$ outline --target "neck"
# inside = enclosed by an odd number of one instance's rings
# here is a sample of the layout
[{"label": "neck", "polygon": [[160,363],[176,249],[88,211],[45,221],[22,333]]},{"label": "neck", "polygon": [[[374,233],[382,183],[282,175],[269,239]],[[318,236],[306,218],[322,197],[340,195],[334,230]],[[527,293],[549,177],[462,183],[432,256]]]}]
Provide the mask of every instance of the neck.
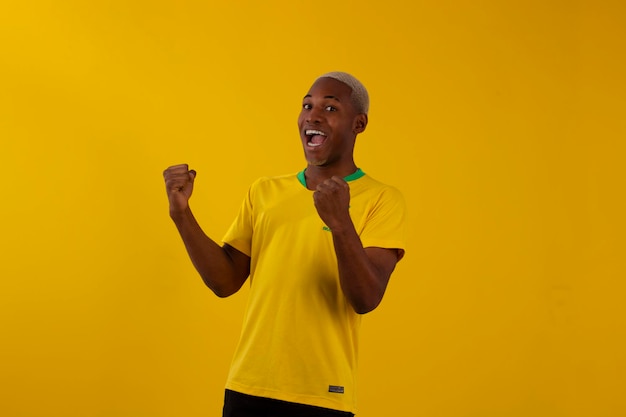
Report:
[{"label": "neck", "polygon": [[341,167],[319,166],[308,164],[305,173],[306,182],[308,190],[316,190],[317,185],[334,176],[342,178],[354,173],[357,169],[356,165],[352,160],[351,163]]}]

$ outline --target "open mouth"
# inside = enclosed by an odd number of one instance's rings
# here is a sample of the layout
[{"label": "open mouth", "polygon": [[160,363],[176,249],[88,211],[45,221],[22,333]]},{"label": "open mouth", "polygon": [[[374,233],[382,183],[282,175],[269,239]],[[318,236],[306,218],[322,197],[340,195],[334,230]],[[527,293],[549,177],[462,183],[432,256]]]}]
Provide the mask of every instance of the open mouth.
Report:
[{"label": "open mouth", "polygon": [[322,145],[326,139],[327,135],[323,132],[318,130],[311,129],[305,130],[305,134],[307,138],[307,145],[311,147],[317,147]]}]

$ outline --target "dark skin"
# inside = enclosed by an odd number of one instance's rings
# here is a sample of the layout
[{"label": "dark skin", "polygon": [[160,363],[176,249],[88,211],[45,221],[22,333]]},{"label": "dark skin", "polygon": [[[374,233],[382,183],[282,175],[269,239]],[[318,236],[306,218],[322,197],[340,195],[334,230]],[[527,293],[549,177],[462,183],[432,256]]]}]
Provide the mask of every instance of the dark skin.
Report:
[{"label": "dark skin", "polygon": [[228,245],[220,246],[205,234],[196,220],[189,206],[189,199],[192,194],[196,172],[189,169],[187,163],[170,167],[163,172],[169,201],[170,215],[176,226],[181,236],[191,260],[206,285],[219,297],[227,297],[238,291],[246,280],[250,270],[250,258],[246,255]]},{"label": "dark skin", "polygon": [[[331,230],[337,259],[341,289],[356,313],[363,314],[376,308],[382,299],[392,272],[403,253],[395,249],[372,247],[363,248],[362,244],[349,215],[350,194],[348,184],[342,178],[355,172],[357,168],[353,159],[353,151],[357,135],[365,130],[368,121],[366,115],[357,111],[351,99],[351,90],[347,85],[330,78],[322,78],[315,82],[304,99],[298,125],[307,163],[305,174],[307,186],[313,192],[313,202],[320,217]],[[189,205],[196,173],[185,164],[170,167],[163,172],[170,208],[170,215],[179,231],[192,262],[207,286],[219,297],[226,297],[238,291],[246,280],[250,271],[250,258],[227,244],[220,246],[205,234],[195,219]]]}]

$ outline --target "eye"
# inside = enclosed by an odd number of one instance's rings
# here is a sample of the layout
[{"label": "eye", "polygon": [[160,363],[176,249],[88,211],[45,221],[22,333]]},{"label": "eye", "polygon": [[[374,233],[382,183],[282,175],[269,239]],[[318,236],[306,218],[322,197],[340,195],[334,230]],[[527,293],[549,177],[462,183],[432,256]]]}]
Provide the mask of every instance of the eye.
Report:
[{"label": "eye", "polygon": [[306,110],[310,110],[312,107],[312,105],[308,103],[304,103],[302,106],[302,108]]},{"label": "eye", "polygon": [[325,110],[328,111],[332,112],[337,111],[337,108],[334,107],[329,105],[325,107]]}]

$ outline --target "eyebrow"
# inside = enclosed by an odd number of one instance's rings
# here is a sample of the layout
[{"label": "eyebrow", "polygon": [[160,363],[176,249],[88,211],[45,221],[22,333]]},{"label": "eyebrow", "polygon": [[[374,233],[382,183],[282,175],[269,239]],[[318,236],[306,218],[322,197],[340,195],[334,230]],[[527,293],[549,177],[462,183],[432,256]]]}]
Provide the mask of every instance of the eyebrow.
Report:
[{"label": "eyebrow", "polygon": [[[335,100],[339,102],[341,102],[339,98],[335,96],[331,95],[326,95],[328,96],[324,96],[324,99],[331,99]],[[309,98],[313,97],[309,94],[306,94],[303,99]]]}]

